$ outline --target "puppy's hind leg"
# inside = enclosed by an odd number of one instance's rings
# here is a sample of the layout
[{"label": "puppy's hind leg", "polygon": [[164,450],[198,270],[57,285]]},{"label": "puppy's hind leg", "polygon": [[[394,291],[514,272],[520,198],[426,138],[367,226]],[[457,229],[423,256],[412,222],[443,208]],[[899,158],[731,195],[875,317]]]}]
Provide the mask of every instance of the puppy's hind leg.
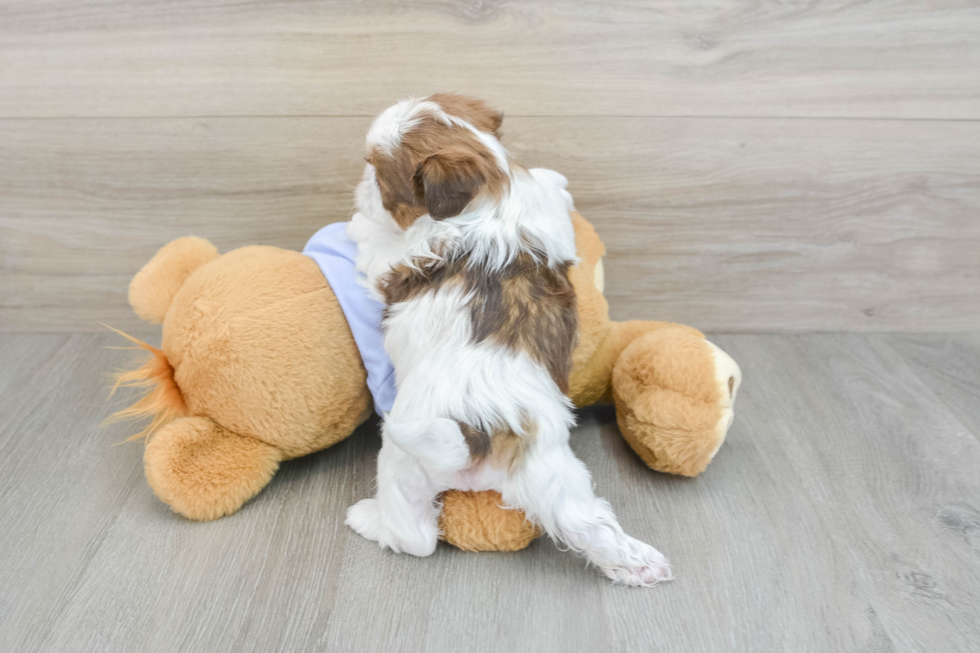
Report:
[{"label": "puppy's hind leg", "polygon": [[650,586],[673,577],[666,557],[653,547],[627,535],[620,526],[609,504],[593,494],[590,474],[582,462],[576,458],[568,446],[566,438],[552,438],[550,442],[539,440],[532,445],[521,464],[513,471],[505,483],[502,495],[507,504],[521,509],[553,538],[562,542],[572,549],[583,554],[608,577],[617,582],[637,586]]},{"label": "puppy's hind leg", "polygon": [[389,417],[384,424],[384,430],[388,437],[403,450],[417,459],[425,469],[436,478],[443,479],[469,466],[470,452],[458,421],[446,418],[439,418],[411,421],[396,420]]},{"label": "puppy's hind leg", "polygon": [[359,534],[397,552],[402,552],[424,557],[432,554],[436,548],[439,534],[438,519],[440,509],[437,503],[438,495],[447,488],[434,480],[418,460],[393,442],[384,432],[382,448],[378,458],[377,493],[374,498],[364,499],[348,509],[346,524]]}]

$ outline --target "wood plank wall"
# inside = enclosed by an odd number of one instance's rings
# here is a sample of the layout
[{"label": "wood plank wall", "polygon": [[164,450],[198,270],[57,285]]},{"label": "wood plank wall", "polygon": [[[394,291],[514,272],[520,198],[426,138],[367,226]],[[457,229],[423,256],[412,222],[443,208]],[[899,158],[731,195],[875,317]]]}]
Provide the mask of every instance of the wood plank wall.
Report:
[{"label": "wood plank wall", "polygon": [[191,233],[210,238],[223,250],[257,242],[298,249],[321,224],[346,219],[362,162],[362,138],[372,115],[403,96],[453,90],[483,97],[505,112],[505,143],[524,164],[554,167],[569,177],[579,210],[596,224],[607,245],[607,290],[614,318],[672,319],[712,331],[886,330],[891,331],[963,330],[980,328],[980,7],[970,2],[665,2],[325,2],[121,0],[0,0],[0,331],[96,330],[102,321],[127,329],[140,328],[125,301],[127,279],[167,240]]}]

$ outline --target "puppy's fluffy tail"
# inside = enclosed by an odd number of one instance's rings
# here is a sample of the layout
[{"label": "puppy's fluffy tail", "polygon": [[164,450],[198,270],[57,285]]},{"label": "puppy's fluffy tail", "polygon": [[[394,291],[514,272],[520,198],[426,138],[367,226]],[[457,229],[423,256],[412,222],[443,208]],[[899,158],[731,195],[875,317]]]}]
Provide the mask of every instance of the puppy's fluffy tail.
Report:
[{"label": "puppy's fluffy tail", "polygon": [[111,398],[120,387],[149,388],[136,402],[127,408],[115,412],[105,420],[104,424],[149,418],[150,422],[139,432],[128,438],[127,442],[150,436],[160,428],[173,420],[188,415],[184,398],[174,378],[174,370],[163,351],[125,333],[105,325],[137,346],[126,349],[143,349],[151,354],[139,367],[131,370],[115,372],[112,376],[113,382],[109,397]]}]

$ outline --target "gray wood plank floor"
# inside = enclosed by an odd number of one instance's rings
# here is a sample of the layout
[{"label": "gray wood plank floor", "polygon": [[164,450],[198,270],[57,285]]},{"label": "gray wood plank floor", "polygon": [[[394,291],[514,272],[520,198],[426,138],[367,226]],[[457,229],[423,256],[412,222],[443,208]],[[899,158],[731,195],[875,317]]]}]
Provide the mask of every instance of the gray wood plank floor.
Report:
[{"label": "gray wood plank floor", "polygon": [[209,0],[0,0],[0,332],[100,330],[101,321],[129,331],[141,327],[126,301],[126,284],[159,247],[174,238],[194,234],[212,239],[222,251],[252,243],[298,248],[322,225],[347,218],[363,163],[363,138],[373,116],[401,97],[451,91],[480,96],[505,114],[503,141],[521,164],[555,168],[567,176],[578,207],[596,226],[608,248],[606,268],[611,310],[615,318],[668,320],[723,332],[964,332],[980,330],[980,156],[980,7],[975,0],[728,0],[717,2],[662,0],[471,1],[421,0]]},{"label": "gray wood plank floor", "polygon": [[746,377],[729,440],[707,472],[696,480],[671,477],[648,471],[622,441],[609,408],[582,411],[572,445],[593,471],[598,491],[610,500],[628,531],[655,544],[671,557],[678,575],[676,581],[647,591],[613,586],[579,560],[543,540],[518,554],[469,554],[444,546],[428,560],[392,555],[355,536],[341,524],[344,508],[371,491],[378,438],[374,422],[330,450],[286,464],[270,486],[235,516],[201,525],[178,518],[152,496],[142,477],[140,444],[113,445],[128,434],[123,426],[99,427],[109,410],[101,382],[105,372],[124,364],[130,353],[101,348],[115,339],[104,335],[6,335],[0,336],[0,651],[602,651],[975,651],[980,635],[980,416],[978,406],[980,339],[969,335],[733,335],[714,338],[742,363]]},{"label": "gray wood plank floor", "polygon": [[[670,118],[525,118],[506,116],[504,141],[520,163],[557,169],[568,177],[577,208],[595,225],[606,246],[607,296],[615,319],[666,319],[713,331],[967,331],[980,328],[980,156],[980,122]],[[129,280],[167,240],[191,234],[207,237],[222,251],[256,243],[298,249],[325,223],[348,219],[355,185],[363,170],[363,140],[371,118],[349,118],[70,120],[0,120],[0,311],[0,331],[101,331],[103,322],[125,330],[144,329],[125,298]]]},{"label": "gray wood plank floor", "polygon": [[368,3],[355,0],[213,0],[209,2],[135,0],[0,0],[0,117],[372,115],[399,96],[451,90],[499,99],[514,115],[707,115],[975,119],[980,115],[980,78],[976,75],[980,15],[974,2],[959,0],[864,0],[680,2],[673,0],[604,0],[447,2],[443,0],[382,0]]}]

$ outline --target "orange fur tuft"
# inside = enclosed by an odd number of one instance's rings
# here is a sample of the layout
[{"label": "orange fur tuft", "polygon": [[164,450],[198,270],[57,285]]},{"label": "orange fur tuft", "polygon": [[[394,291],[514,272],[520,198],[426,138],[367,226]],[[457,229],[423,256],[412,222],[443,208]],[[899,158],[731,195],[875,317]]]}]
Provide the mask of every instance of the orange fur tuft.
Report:
[{"label": "orange fur tuft", "polygon": [[176,419],[187,415],[187,409],[181,392],[174,378],[174,371],[164,352],[140,340],[107,325],[103,325],[137,345],[134,349],[139,348],[149,352],[152,356],[136,369],[113,373],[114,382],[109,397],[111,398],[120,387],[149,388],[132,406],[116,412],[106,419],[106,424],[115,422],[151,418],[150,422],[142,431],[124,440],[128,442],[150,436],[163,426]]}]

